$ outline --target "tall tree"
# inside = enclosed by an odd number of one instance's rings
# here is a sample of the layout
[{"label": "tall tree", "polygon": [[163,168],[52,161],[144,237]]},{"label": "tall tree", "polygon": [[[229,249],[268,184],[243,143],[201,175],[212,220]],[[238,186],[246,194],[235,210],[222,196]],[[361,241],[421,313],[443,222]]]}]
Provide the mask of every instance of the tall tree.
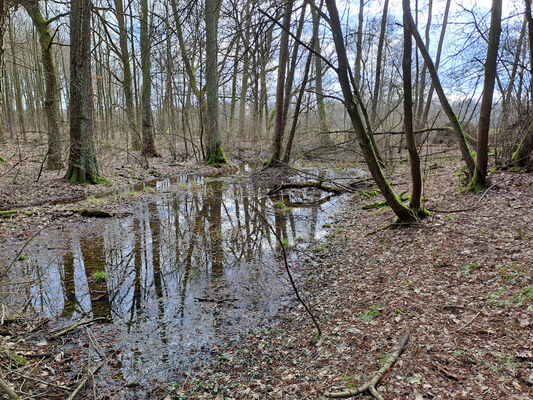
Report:
[{"label": "tall tree", "polygon": [[151,43],[149,30],[148,17],[149,10],[148,7],[148,0],[141,0],[140,35],[141,62],[142,78],[141,101],[142,136],[142,152],[145,157],[157,157],[158,155],[155,149],[152,121],[151,94],[151,87],[152,83],[151,74],[151,57],[150,53]]},{"label": "tall tree", "polygon": [[381,23],[380,34],[378,41],[377,57],[376,66],[374,86],[373,94],[372,99],[372,106],[370,116],[370,120],[372,128],[374,128],[376,123],[377,117],[377,109],[380,95],[381,87],[381,71],[382,65],[383,51],[386,29],[388,8],[389,0],[385,0],[384,3]]},{"label": "tall tree", "polygon": [[117,20],[119,33],[120,57],[123,71],[122,86],[124,93],[126,113],[130,130],[131,143],[135,150],[140,150],[140,138],[138,132],[133,99],[132,82],[132,75],[130,63],[130,57],[128,45],[128,41],[124,15],[124,9],[123,0],[114,0],[115,8],[114,13]]},{"label": "tall tree", "polygon": [[289,32],[293,1],[289,0],[285,0],[283,12],[283,28],[281,34],[279,56],[278,70],[276,92],[276,116],[275,129],[273,143],[273,154],[271,160],[271,164],[273,165],[277,164],[280,160],[282,148],[284,129],[285,124],[284,121],[285,116],[283,115],[285,88],[285,81],[289,51]]},{"label": "tall tree", "polygon": [[[8,6],[8,0],[0,0],[0,99],[3,95],[3,91],[4,89],[3,85],[4,81],[4,39],[7,20]],[[3,137],[3,128],[1,119],[0,115],[0,141]]]},{"label": "tall tree", "polygon": [[70,97],[69,103],[70,121],[70,144],[68,166],[66,177],[71,183],[97,183],[101,182],[96,161],[93,128],[93,110],[91,70],[91,22],[92,0],[71,0],[70,29]]},{"label": "tall tree", "polygon": [[[512,156],[512,161],[515,167],[527,167],[529,164],[529,159],[533,150],[533,122],[528,128],[524,136]],[[531,79],[533,79],[533,17],[531,13],[531,0],[525,0],[525,17],[527,22],[528,30],[529,58],[530,71]]]},{"label": "tall tree", "polygon": [[456,139],[458,143],[463,159],[467,167],[469,177],[473,176],[475,167],[475,161],[467,143],[465,134],[458,119],[445,94],[439,78],[434,64],[413,20],[410,10],[405,10],[406,16],[405,22],[409,24],[418,48],[426,64],[434,86],[442,106],[447,115],[456,135]]},{"label": "tall tree", "polygon": [[[317,12],[314,7],[311,8],[313,24],[313,30],[315,57],[314,55],[315,65],[315,88],[320,128],[320,141],[322,145],[329,145],[331,141],[329,134],[329,130],[326,113],[326,109],[323,92],[323,75],[322,68],[321,47],[319,37],[319,26],[320,18]],[[322,7],[322,1],[320,5]]]},{"label": "tall tree", "polygon": [[59,93],[56,70],[53,58],[52,49],[52,41],[53,37],[51,34],[49,24],[40,11],[38,0],[26,0],[22,4],[30,17],[38,33],[41,50],[41,56],[45,79],[45,88],[44,109],[47,121],[48,146],[47,157],[47,168],[53,170],[58,170],[63,168],[63,164],[61,147],[60,128]]},{"label": "tall tree", "polygon": [[217,59],[218,55],[217,46],[217,29],[218,17],[220,10],[220,2],[217,0],[205,0],[206,49],[206,71],[205,73],[207,105],[206,148],[205,162],[210,165],[219,165],[227,163],[222,147],[219,125],[218,104],[218,84]]},{"label": "tall tree", "polygon": [[[437,48],[437,52],[435,62],[435,72],[437,72],[439,67],[444,39],[446,31],[451,0],[446,0],[446,2],[443,20],[441,31]],[[429,113],[431,105],[433,94],[435,90],[435,86],[432,80],[425,105],[423,114],[421,120],[421,126],[426,126],[428,121]],[[425,61],[425,63],[426,70],[429,67]]]},{"label": "tall tree", "polygon": [[497,61],[501,28],[502,0],[492,0],[491,18],[487,54],[484,69],[484,85],[483,89],[478,128],[478,140],[476,164],[474,175],[469,186],[471,190],[478,191],[486,186],[487,169],[488,159],[488,140],[490,125],[490,121],[495,80],[497,72]]},{"label": "tall tree", "polygon": [[412,85],[412,34],[410,26],[408,22],[408,14],[410,11],[410,0],[402,0],[403,14],[403,36],[404,42],[402,67],[403,77],[404,101],[404,126],[406,139],[410,160],[412,183],[413,188],[409,208],[418,215],[422,215],[425,212],[420,210],[420,204],[422,184],[420,165],[420,161],[414,136],[413,127],[413,108]]},{"label": "tall tree", "polygon": [[351,73],[347,58],[343,35],[337,8],[335,0],[326,0],[326,4],[330,18],[330,24],[337,54],[338,64],[336,71],[338,76],[344,99],[344,105],[349,115],[354,129],[357,135],[362,152],[372,177],[388,204],[397,216],[399,223],[408,224],[418,219],[418,216],[413,214],[411,210],[402,204],[398,197],[394,192],[385,176],[380,166],[373,146],[371,141],[369,128],[364,116],[364,104],[358,99],[362,98],[356,85],[351,85],[349,77]]}]

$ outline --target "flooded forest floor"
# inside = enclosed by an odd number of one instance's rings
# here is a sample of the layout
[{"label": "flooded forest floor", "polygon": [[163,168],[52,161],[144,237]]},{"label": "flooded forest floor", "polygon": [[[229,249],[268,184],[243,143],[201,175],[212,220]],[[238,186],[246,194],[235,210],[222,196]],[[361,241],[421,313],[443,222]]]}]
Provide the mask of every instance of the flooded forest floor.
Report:
[{"label": "flooded forest floor", "polygon": [[[115,183],[115,187],[68,187],[56,173],[44,172],[38,182],[21,172],[28,180],[27,187],[3,165],[0,204],[4,212],[0,224],[0,377],[24,398],[65,399],[80,387],[78,398],[113,399],[324,399],[324,393],[356,388],[374,376],[408,332],[411,338],[398,363],[384,375],[377,388],[385,399],[529,399],[533,397],[533,174],[504,171],[492,172],[490,188],[484,193],[461,193],[461,163],[456,155],[442,154],[425,163],[424,202],[432,214],[420,224],[401,230],[382,229],[394,220],[391,209],[377,205],[382,199],[369,185],[327,200],[313,189],[301,199],[297,189],[289,196],[268,200],[267,190],[284,179],[295,179],[276,172],[261,173],[244,166],[221,170],[159,160],[144,172],[121,161],[104,171]],[[257,216],[252,218],[253,210],[262,212],[285,243],[297,284],[320,323],[322,334],[319,338],[308,316],[295,300],[285,274],[278,244]],[[298,167],[315,176],[348,179],[358,175],[345,163],[332,163],[325,173],[308,162]],[[399,164],[392,175],[396,192],[410,191],[408,165]],[[79,213],[80,208],[108,211],[114,218],[87,218]],[[61,329],[91,318],[97,320],[52,339]],[[185,266],[177,272],[173,265]]]}]

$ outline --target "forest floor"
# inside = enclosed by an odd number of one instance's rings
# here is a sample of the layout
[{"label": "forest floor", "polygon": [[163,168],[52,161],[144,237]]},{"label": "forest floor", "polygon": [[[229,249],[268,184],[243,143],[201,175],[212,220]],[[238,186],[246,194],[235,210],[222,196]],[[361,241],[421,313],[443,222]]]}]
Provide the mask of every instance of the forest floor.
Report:
[{"label": "forest floor", "polygon": [[[324,399],[324,393],[357,388],[374,375],[397,348],[405,333],[410,333],[410,340],[400,360],[383,376],[377,388],[385,399],[532,399],[533,392],[533,174],[496,171],[490,175],[490,188],[481,194],[461,193],[460,164],[456,156],[443,155],[427,170],[424,189],[425,205],[432,212],[423,222],[407,229],[384,229],[394,218],[390,208],[362,208],[382,199],[369,191],[346,195],[348,206],[330,220],[328,239],[302,255],[299,262],[290,266],[306,278],[299,284],[320,323],[322,335],[317,337],[315,329],[301,306],[289,308],[271,325],[245,337],[238,346],[221,346],[211,368],[188,371],[174,384],[164,386],[98,387],[99,372],[85,386],[79,398],[244,399]],[[66,361],[83,363],[90,338],[76,331],[59,341],[46,341],[50,334],[48,321],[25,321],[17,318],[0,322],[0,376],[13,383],[16,390],[31,381],[43,391],[66,393],[52,385],[73,388],[86,376],[82,369],[78,375],[62,375]],[[49,191],[37,195],[32,182],[25,194],[3,185],[0,192],[0,203],[5,210],[21,205],[20,211],[1,221],[0,240],[29,238],[35,230],[60,218],[74,220],[80,216],[65,214],[72,205],[31,205],[39,196],[50,199],[68,195],[60,176],[47,173],[40,178]],[[394,188],[399,192],[409,189],[408,166],[400,165],[394,173]],[[127,198],[116,196],[99,206],[111,211]],[[112,359],[100,374],[113,374],[120,363]],[[102,188],[79,187],[84,197]],[[133,173],[123,184],[147,178]],[[193,164],[179,166],[185,171],[195,169]],[[85,197],[76,207],[92,202]],[[119,162],[114,168],[125,169]],[[162,165],[153,171],[167,169]]]}]

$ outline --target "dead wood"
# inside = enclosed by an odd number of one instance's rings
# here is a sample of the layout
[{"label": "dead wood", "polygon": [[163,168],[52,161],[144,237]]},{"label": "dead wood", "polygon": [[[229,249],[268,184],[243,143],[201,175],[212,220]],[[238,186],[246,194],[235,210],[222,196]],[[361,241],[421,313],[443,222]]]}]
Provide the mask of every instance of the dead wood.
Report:
[{"label": "dead wood", "polygon": [[95,318],[83,321],[79,321],[65,329],[59,332],[58,332],[51,336],[51,339],[55,339],[68,333],[81,326],[101,321],[108,321],[108,318],[104,317],[97,317],[99,318]]},{"label": "dead wood", "polygon": [[21,398],[1,377],[0,380],[0,389],[2,389],[9,397],[10,398],[16,400],[20,400]]},{"label": "dead wood", "polygon": [[335,194],[340,194],[346,191],[352,191],[356,187],[364,182],[364,180],[358,181],[354,181],[347,184],[339,184],[335,182],[330,182],[333,184],[327,184],[321,180],[316,181],[312,181],[292,182],[282,183],[278,185],[269,191],[267,195],[272,195],[277,193],[283,190],[290,189],[297,189],[314,188]]},{"label": "dead wood", "polygon": [[409,333],[406,333],[403,338],[397,350],[388,358],[386,363],[382,367],[371,379],[355,390],[349,390],[342,392],[330,393],[326,393],[324,397],[331,398],[349,398],[367,392],[375,398],[379,400],[383,400],[383,398],[376,389],[376,386],[387,371],[393,367],[400,357],[406,347],[410,337]]}]

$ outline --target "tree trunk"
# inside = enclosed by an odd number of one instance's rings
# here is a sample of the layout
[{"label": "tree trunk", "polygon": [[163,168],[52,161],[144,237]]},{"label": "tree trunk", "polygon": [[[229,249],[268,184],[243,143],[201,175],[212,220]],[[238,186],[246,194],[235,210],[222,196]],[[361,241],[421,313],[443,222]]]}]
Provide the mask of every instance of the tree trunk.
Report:
[{"label": "tree trunk", "polygon": [[132,75],[130,63],[130,54],[128,46],[127,30],[125,24],[123,0],[114,0],[115,8],[115,16],[117,20],[119,33],[120,57],[122,65],[123,75],[122,86],[124,93],[126,114],[130,131],[131,144],[134,150],[140,150],[141,144],[135,114],[135,110],[133,98],[132,83]]},{"label": "tree trunk", "polygon": [[403,33],[404,43],[402,69],[403,73],[404,105],[404,126],[407,145],[410,159],[410,163],[412,182],[412,193],[409,207],[415,214],[421,216],[420,205],[422,182],[420,168],[420,161],[414,136],[413,127],[413,108],[411,68],[412,64],[412,34],[407,15],[410,11],[410,0],[402,0],[403,12]]},{"label": "tree trunk", "polygon": [[408,224],[418,219],[408,208],[403,205],[392,189],[389,183],[385,177],[377,159],[369,134],[368,128],[363,115],[364,105],[360,102],[356,100],[361,97],[357,87],[353,87],[353,92],[348,78],[349,68],[343,36],[335,0],[325,0],[330,17],[330,23],[333,35],[338,61],[337,72],[344,99],[344,103],[351,120],[354,129],[357,135],[362,152],[373,179],[387,202],[398,218],[398,222],[404,224]]},{"label": "tree trunk", "polygon": [[221,144],[221,139],[218,120],[218,99],[217,44],[217,27],[220,3],[216,0],[205,0],[205,7],[206,43],[206,69],[205,73],[206,87],[207,106],[206,110],[207,114],[206,137],[206,151],[205,160],[206,164],[218,166],[227,162]]},{"label": "tree trunk", "polygon": [[470,178],[474,174],[475,164],[472,154],[468,146],[464,132],[458,119],[447,99],[439,79],[436,69],[420,35],[415,25],[409,9],[406,22],[410,24],[413,36],[416,42],[418,48],[423,57],[426,64],[442,106],[447,115],[454,130],[463,159],[465,161]]},{"label": "tree trunk", "polygon": [[319,26],[320,18],[316,10],[312,6],[311,10],[312,14],[313,26],[314,48],[316,55],[314,55],[315,67],[315,90],[316,96],[320,130],[319,132],[321,145],[326,146],[331,144],[331,139],[329,133],[329,129],[327,121],[326,108],[323,93],[323,84],[322,61],[321,57],[319,56],[321,53],[321,49],[319,37]]},{"label": "tree trunk", "polygon": [[47,118],[48,134],[47,168],[51,170],[58,170],[63,168],[59,122],[60,118],[58,96],[59,95],[55,66],[53,61],[52,46],[52,37],[49,25],[43,16],[39,8],[39,4],[37,0],[31,0],[21,3],[32,20],[39,36],[43,68],[44,70],[46,90],[45,89],[44,110]]},{"label": "tree trunk", "polygon": [[[416,128],[419,129],[423,128],[422,121],[423,111],[424,107],[424,103],[426,80],[427,65],[424,61],[420,78],[420,84],[418,96],[418,101],[416,121]],[[433,0],[429,0],[428,11],[428,17],[426,26],[425,31],[425,42],[426,48],[429,48],[430,37],[430,33],[432,14],[432,10]]]},{"label": "tree trunk", "polygon": [[93,111],[91,71],[91,20],[92,4],[91,0],[71,0],[70,29],[70,98],[69,102],[70,114],[70,148],[67,174],[66,179],[73,183],[97,183],[101,182],[96,161],[93,134]]},{"label": "tree trunk", "polygon": [[[6,0],[0,0],[0,98],[2,98],[4,93],[3,94],[4,86],[3,88],[4,78],[4,39],[7,19],[8,1]],[[3,141],[4,137],[2,120],[1,119],[2,117],[0,113],[0,141]]]},{"label": "tree trunk", "polygon": [[21,82],[19,73],[20,67],[20,63],[16,56],[21,53],[16,50],[15,45],[14,29],[10,20],[8,23],[9,38],[11,54],[13,61],[14,65],[12,70],[13,76],[13,83],[15,94],[15,101],[17,112],[20,133],[21,131],[25,142],[27,140],[27,136],[25,123],[24,112],[24,107],[22,103],[23,95],[22,96]]},{"label": "tree trunk", "polygon": [[484,83],[480,113],[478,128],[478,139],[476,166],[474,175],[469,187],[470,190],[478,191],[485,187],[487,183],[488,146],[488,142],[494,87],[497,70],[497,60],[501,27],[502,0],[492,0],[491,20],[488,44],[487,55],[485,63]]},{"label": "tree trunk", "polygon": [[[533,150],[533,123],[528,128],[525,135],[521,141],[518,147],[512,156],[512,162],[515,167],[523,168],[529,166],[529,159]],[[533,78],[533,71],[531,71],[533,67],[533,17],[531,13],[531,0],[525,0],[525,15],[528,27],[529,61],[531,75]]]},{"label": "tree trunk", "polygon": [[386,30],[388,8],[389,0],[385,0],[384,2],[382,18],[381,23],[380,34],[378,42],[377,57],[376,66],[375,81],[372,99],[372,106],[370,116],[370,120],[372,128],[375,128],[377,117],[377,109],[379,100],[379,96],[381,88],[381,74],[382,58],[384,42]]},{"label": "tree trunk", "polygon": [[285,79],[289,49],[288,48],[290,23],[292,10],[292,1],[286,0],[285,2],[283,16],[283,28],[281,34],[278,69],[276,93],[276,120],[274,137],[273,142],[273,154],[271,160],[272,165],[279,163],[281,155],[284,130],[284,120],[285,116],[283,115],[285,87]]},{"label": "tree trunk", "polygon": [[158,155],[155,149],[152,122],[151,97],[151,86],[152,82],[151,75],[150,43],[148,17],[148,0],[141,0],[140,35],[141,64],[142,76],[141,101],[142,129],[142,154],[147,157],[157,157]]},{"label": "tree trunk", "polygon": [[357,31],[356,52],[354,71],[354,75],[355,83],[357,87],[361,87],[361,75],[362,53],[362,37],[363,33],[364,11],[364,0],[359,0],[358,25]]},{"label": "tree trunk", "polygon": [[[438,71],[442,50],[447,24],[450,6],[451,0],[447,0],[446,3],[444,15],[443,22],[439,39],[437,50],[435,65],[435,71]],[[429,113],[431,105],[433,93],[435,89],[434,84],[432,80],[424,109],[423,115],[421,119],[421,126],[426,126],[428,122]],[[425,63],[426,68],[429,66]]]}]

